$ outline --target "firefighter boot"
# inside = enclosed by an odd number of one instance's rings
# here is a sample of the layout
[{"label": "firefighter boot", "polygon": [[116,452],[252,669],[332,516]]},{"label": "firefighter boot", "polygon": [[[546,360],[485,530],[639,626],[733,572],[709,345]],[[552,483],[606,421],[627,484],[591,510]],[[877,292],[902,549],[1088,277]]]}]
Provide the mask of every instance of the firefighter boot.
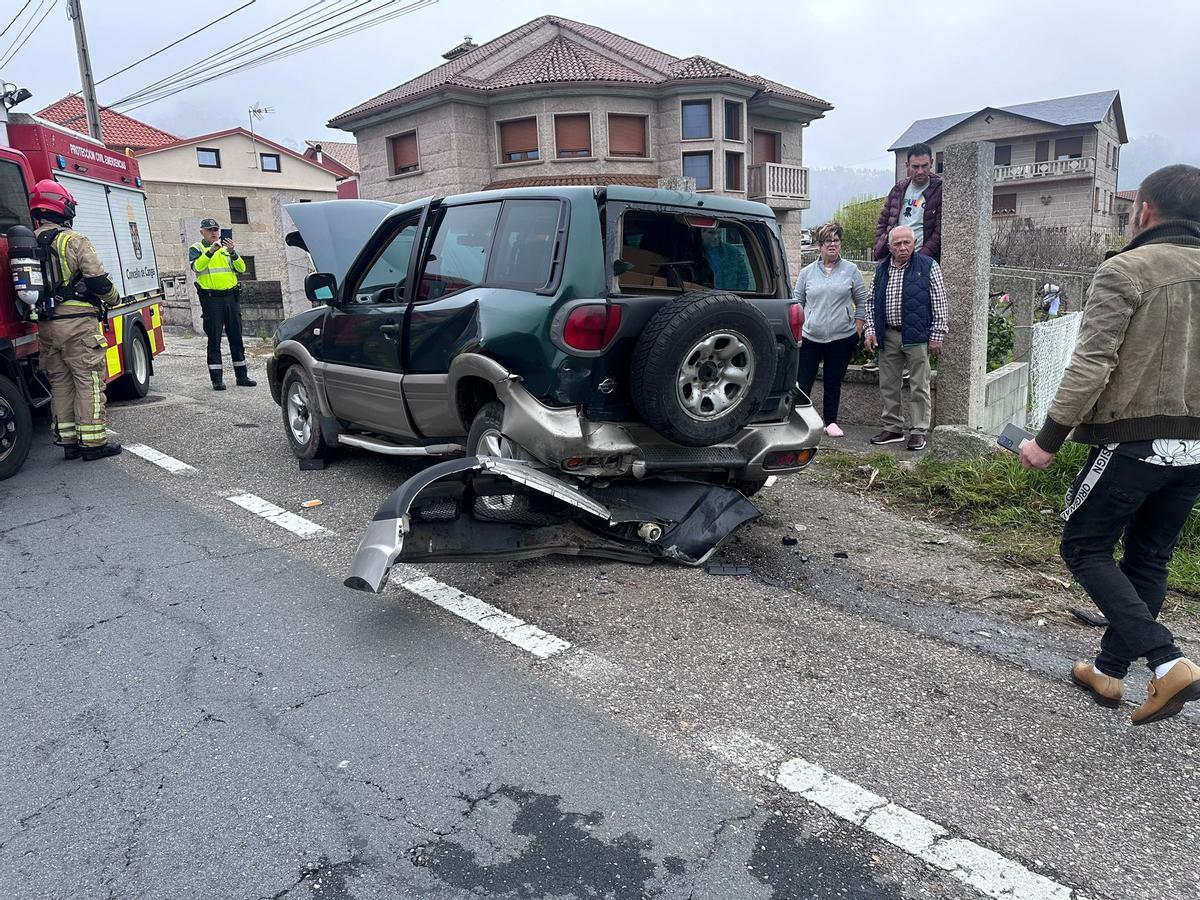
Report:
[{"label": "firefighter boot", "polygon": [[247,365],[234,365],[234,370],[236,378],[236,385],[246,387],[255,387],[258,382],[249,378]]},{"label": "firefighter boot", "polygon": [[212,379],[212,386],[214,391],[222,391],[227,390],[223,380],[223,374],[218,370],[210,370],[210,374]]},{"label": "firefighter boot", "polygon": [[70,460],[79,459],[82,454],[82,449],[80,445],[76,443],[71,444],[63,444],[64,458]]},{"label": "firefighter boot", "polygon": [[122,452],[122,448],[120,444],[109,441],[102,445],[91,447],[81,447],[82,458],[86,461],[91,461],[113,456],[118,455]]}]

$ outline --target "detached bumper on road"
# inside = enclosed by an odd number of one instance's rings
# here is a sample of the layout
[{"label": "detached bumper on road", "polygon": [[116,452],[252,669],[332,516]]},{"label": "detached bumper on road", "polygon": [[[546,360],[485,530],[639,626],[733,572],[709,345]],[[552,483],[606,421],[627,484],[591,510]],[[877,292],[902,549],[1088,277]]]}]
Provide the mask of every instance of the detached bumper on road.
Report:
[{"label": "detached bumper on road", "polygon": [[523,462],[487,457],[469,457],[438,464],[410,478],[383,502],[361,540],[344,583],[349,588],[377,593],[386,582],[389,570],[398,561],[486,561],[519,559],[554,554],[591,556],[646,563],[662,558],[699,566],[741,525],[762,515],[757,507],[735,489],[686,480],[650,479],[614,482],[603,488],[578,489]]}]

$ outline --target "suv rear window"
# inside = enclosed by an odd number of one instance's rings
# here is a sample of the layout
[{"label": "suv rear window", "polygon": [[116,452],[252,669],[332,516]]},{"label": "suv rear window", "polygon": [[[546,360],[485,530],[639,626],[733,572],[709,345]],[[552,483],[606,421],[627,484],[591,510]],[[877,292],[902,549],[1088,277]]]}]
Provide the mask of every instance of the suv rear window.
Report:
[{"label": "suv rear window", "polygon": [[642,292],[648,290],[682,291],[705,288],[757,294],[770,292],[770,282],[764,250],[755,234],[741,222],[698,213],[666,213],[630,208],[622,217],[620,260],[625,270],[615,279],[621,292]]},{"label": "suv rear window", "polygon": [[550,279],[561,204],[556,200],[506,200],[497,229],[488,278],[489,283],[518,286],[529,289],[543,288]]}]

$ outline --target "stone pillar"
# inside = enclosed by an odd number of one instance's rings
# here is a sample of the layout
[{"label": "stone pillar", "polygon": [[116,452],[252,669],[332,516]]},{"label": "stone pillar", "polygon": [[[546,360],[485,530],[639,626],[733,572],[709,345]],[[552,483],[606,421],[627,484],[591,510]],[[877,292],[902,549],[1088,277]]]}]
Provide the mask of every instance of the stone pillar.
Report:
[{"label": "stone pillar", "polygon": [[1012,361],[1017,362],[1029,362],[1030,356],[1035,303],[1041,296],[1038,285],[1032,277],[998,274],[992,272],[990,293],[1007,293],[1010,298],[1013,328],[1013,348]]},{"label": "stone pillar", "polygon": [[938,395],[935,412],[937,425],[954,424],[977,428],[983,425],[987,345],[987,318],[991,260],[994,144],[987,142],[970,142],[947,146],[944,151],[944,180],[941,223],[941,261],[949,308],[949,333],[938,368]]}]

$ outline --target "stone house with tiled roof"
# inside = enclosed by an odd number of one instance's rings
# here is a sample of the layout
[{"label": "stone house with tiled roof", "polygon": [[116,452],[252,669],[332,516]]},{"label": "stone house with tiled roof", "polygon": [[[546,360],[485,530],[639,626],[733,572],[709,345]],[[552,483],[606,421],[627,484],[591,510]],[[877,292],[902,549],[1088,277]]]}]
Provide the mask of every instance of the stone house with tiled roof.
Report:
[{"label": "stone house with tiled roof", "polygon": [[[176,136],[136,119],[105,107],[100,107],[100,123],[104,143],[109,149],[122,153],[128,151],[137,152],[173,143],[179,140]],[[67,96],[39,111],[36,116],[83,134],[88,132],[87,119],[82,98],[77,94]]]},{"label": "stone house with tiled roof", "polygon": [[775,81],[742,72],[703,56],[679,58],[603,29],[555,16],[542,16],[478,47],[468,39],[445,55],[446,63],[335,116],[328,125],[354,133],[358,147],[361,197],[397,201],[504,186],[609,183],[657,186],[662,178],[695,178],[696,189],[761,201],[775,209],[791,256],[798,262],[802,211],[810,206],[808,169],[803,166],[803,129],[833,107],[828,102]]},{"label": "stone house with tiled roof", "polygon": [[1120,147],[1128,141],[1119,91],[1114,90],[1003,107],[987,107],[967,113],[917,120],[888,149],[895,152],[896,180],[905,177],[907,150],[913,143],[924,142],[934,150],[934,169],[941,173],[944,148],[955,143],[982,139],[995,143],[993,223],[1015,222],[1064,229],[1085,228],[1099,235],[1121,234],[1128,223],[1127,210],[1122,210],[1117,200]]}]

